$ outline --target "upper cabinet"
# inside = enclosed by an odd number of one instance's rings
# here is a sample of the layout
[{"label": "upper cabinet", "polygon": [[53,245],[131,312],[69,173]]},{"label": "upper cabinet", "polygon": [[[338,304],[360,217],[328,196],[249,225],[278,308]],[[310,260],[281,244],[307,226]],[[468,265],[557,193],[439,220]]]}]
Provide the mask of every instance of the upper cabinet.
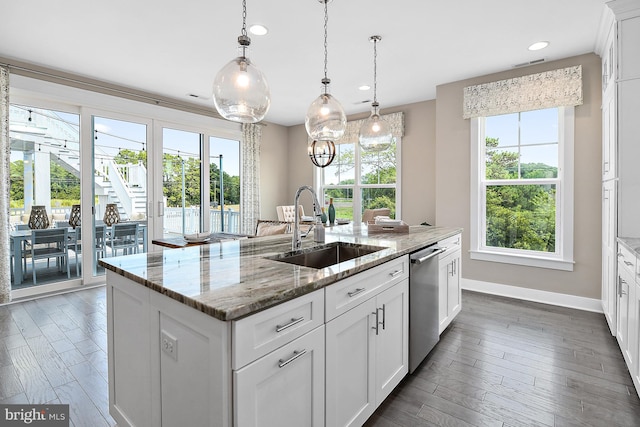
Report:
[{"label": "upper cabinet", "polygon": [[640,157],[640,122],[637,118],[637,113],[640,109],[640,55],[637,50],[640,45],[640,0],[615,0],[607,3],[608,8],[604,14],[597,45],[597,50],[602,59],[602,104],[603,136],[602,175],[603,181],[617,179],[617,218],[611,218],[617,225],[617,235],[627,237],[640,237],[640,221],[636,220],[640,209],[640,170],[637,166],[637,162]]}]

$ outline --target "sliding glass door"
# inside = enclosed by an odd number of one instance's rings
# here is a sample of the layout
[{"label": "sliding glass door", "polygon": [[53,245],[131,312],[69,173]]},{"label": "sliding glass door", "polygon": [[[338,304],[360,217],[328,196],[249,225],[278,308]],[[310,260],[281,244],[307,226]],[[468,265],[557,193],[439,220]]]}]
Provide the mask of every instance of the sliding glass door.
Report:
[{"label": "sliding glass door", "polygon": [[79,155],[80,149],[79,136],[80,114],[29,105],[11,104],[10,109],[10,206],[11,264],[12,290],[17,291],[37,286],[54,286],[77,278],[75,266],[78,262],[73,251],[69,251],[70,256],[46,258],[32,257],[41,246],[34,246],[32,231],[39,235],[49,229],[56,228],[67,231],[67,240],[61,240],[60,244],[66,249],[74,237],[74,232],[69,223],[72,207],[80,203],[80,185],[81,179]]},{"label": "sliding glass door", "polygon": [[147,136],[149,125],[130,120],[126,117],[123,119],[109,118],[98,115],[92,115],[93,166],[93,182],[92,195],[93,205],[92,226],[83,228],[90,231],[92,251],[88,251],[87,256],[93,256],[93,266],[91,274],[95,276],[104,274],[104,270],[95,263],[99,258],[122,255],[122,251],[118,252],[112,243],[114,224],[138,224],[138,247],[133,252],[145,252],[148,244],[147,203],[147,166],[148,143]]}]

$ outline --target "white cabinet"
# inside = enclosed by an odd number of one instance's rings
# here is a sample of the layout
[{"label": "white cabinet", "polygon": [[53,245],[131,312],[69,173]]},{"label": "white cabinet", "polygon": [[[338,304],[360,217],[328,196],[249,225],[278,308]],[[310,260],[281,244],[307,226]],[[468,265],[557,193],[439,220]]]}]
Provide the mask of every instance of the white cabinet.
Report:
[{"label": "white cabinet", "polygon": [[217,427],[231,425],[231,377],[229,355],[229,325],[179,302],[131,281],[116,273],[107,271],[109,391],[110,413],[120,426],[157,426],[192,425]]},{"label": "white cabinet", "polygon": [[603,183],[602,218],[603,223],[602,234],[602,288],[601,292],[603,312],[613,334],[616,330],[617,311],[617,305],[616,240],[616,181],[611,180]]},{"label": "white cabinet", "polygon": [[325,369],[324,326],[321,326],[234,372],[234,412],[235,426],[240,427],[246,426],[285,427],[324,426],[324,385]]},{"label": "white cabinet", "polygon": [[448,248],[439,260],[439,333],[442,333],[461,310],[461,298],[460,275],[461,262],[460,235],[438,243],[439,247]]},{"label": "white cabinet", "polygon": [[[384,286],[380,292],[326,323],[326,426],[358,426],[363,424],[376,408],[398,384],[408,371],[408,280],[405,273],[394,279],[390,286]],[[376,281],[387,279],[378,273]],[[407,257],[403,257],[402,264],[407,265]]]},{"label": "white cabinet", "polygon": [[628,368],[631,375],[638,370],[638,324],[639,320],[638,313],[638,300],[636,278],[636,255],[620,244],[618,251],[618,324],[616,337]]},{"label": "white cabinet", "polygon": [[602,120],[603,142],[602,146],[603,212],[602,291],[602,306],[612,334],[616,335],[624,327],[616,324],[621,315],[618,311],[619,295],[617,264],[614,258],[616,237],[640,237],[640,223],[637,219],[637,214],[640,210],[640,170],[637,166],[637,160],[640,156],[640,145],[637,140],[640,130],[640,122],[637,118],[637,112],[640,108],[640,56],[637,52],[640,35],[640,1],[614,0],[608,2],[605,11],[608,28],[599,35],[597,50],[602,59]]},{"label": "white cabinet", "polygon": [[234,408],[234,427],[280,426],[324,426],[324,378],[325,374],[324,317],[324,290],[321,289],[255,314],[232,322],[232,353]]}]

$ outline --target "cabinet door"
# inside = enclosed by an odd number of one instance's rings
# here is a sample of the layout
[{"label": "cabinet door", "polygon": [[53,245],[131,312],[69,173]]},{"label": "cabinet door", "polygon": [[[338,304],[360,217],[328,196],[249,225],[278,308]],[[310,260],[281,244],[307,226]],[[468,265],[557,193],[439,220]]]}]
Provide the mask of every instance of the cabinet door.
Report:
[{"label": "cabinet door", "polygon": [[460,276],[460,265],[461,251],[458,250],[454,252],[451,262],[452,263],[450,276],[448,274],[447,287],[448,301],[447,312],[449,319],[449,324],[459,312],[461,308],[461,299]]},{"label": "cabinet door", "polygon": [[616,177],[616,131],[617,127],[616,122],[616,99],[615,94],[612,90],[612,94],[605,99],[603,99],[603,138],[602,153],[603,157],[602,172],[603,180],[608,180]]},{"label": "cabinet door", "polygon": [[460,299],[459,276],[456,276],[456,267],[459,267],[460,249],[449,253],[439,260],[439,333],[441,334],[451,322],[454,317],[460,309]]},{"label": "cabinet door", "polygon": [[617,315],[616,311],[618,294],[616,264],[617,264],[616,249],[616,181],[608,181],[603,183],[602,218],[603,223],[602,234],[602,300],[603,310],[611,332],[615,337],[617,329],[616,323],[617,319]]},{"label": "cabinet door", "polygon": [[144,425],[156,420],[152,408],[152,371],[150,362],[153,357],[151,352],[149,304],[150,289],[138,285],[111,271],[107,271],[107,301],[109,398],[110,412],[119,425]]},{"label": "cabinet door", "polygon": [[324,426],[324,385],[325,369],[324,326],[321,326],[242,368],[234,372],[234,423],[236,427],[255,426],[274,427],[272,426],[284,427]]},{"label": "cabinet door", "polygon": [[376,298],[376,307],[378,311],[378,333],[375,344],[376,350],[375,372],[376,394],[376,407],[380,404],[400,382],[408,372],[408,281],[406,279],[380,294]]},{"label": "cabinet door", "polygon": [[376,300],[372,298],[341,315],[326,324],[326,426],[361,426],[375,410],[374,358],[376,310]]},{"label": "cabinet door", "polygon": [[635,342],[633,345],[633,350],[632,357],[635,362],[635,367],[629,371],[632,373],[632,378],[636,388],[636,392],[640,395],[640,365],[639,361],[640,353],[640,282],[636,282],[635,287],[635,311],[634,309],[635,322],[633,328],[633,335],[635,338]]},{"label": "cabinet door", "polygon": [[630,309],[629,299],[630,283],[629,276],[624,266],[618,265],[618,307],[617,330],[616,336],[620,347],[626,360],[629,347],[628,348],[629,327],[629,307]]}]

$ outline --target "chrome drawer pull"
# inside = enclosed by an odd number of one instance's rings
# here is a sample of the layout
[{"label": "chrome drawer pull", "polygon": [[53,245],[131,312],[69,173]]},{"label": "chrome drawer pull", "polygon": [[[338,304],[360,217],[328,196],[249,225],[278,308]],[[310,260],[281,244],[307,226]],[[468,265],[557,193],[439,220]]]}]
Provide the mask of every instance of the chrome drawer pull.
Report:
[{"label": "chrome drawer pull", "polygon": [[403,270],[397,270],[391,273],[388,274],[392,277],[395,277],[403,273]]},{"label": "chrome drawer pull", "polygon": [[352,297],[365,291],[367,289],[365,288],[357,288],[356,290],[348,292],[348,296],[351,297]]},{"label": "chrome drawer pull", "polygon": [[288,359],[283,361],[281,358],[279,361],[279,368],[282,368],[290,363],[294,361],[298,358],[306,354],[306,349],[302,349],[304,350],[297,351],[297,350],[293,352],[293,356]]},{"label": "chrome drawer pull", "polygon": [[302,317],[298,318],[292,318],[290,322],[284,325],[276,325],[276,332],[280,332],[297,324],[303,321],[305,317]]}]

